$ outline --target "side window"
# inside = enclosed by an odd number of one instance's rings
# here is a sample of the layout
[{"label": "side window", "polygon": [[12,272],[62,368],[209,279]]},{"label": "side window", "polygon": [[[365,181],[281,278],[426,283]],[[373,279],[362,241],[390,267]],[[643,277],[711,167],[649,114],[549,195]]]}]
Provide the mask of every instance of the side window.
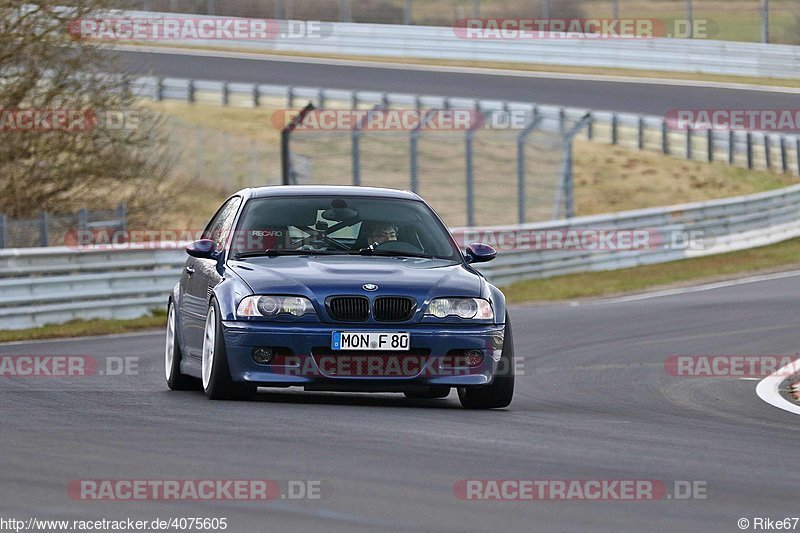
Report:
[{"label": "side window", "polygon": [[215,216],[208,225],[203,233],[203,238],[215,241],[217,250],[223,249],[226,245],[230,236],[235,217],[242,200],[240,197],[233,197],[226,202],[219,210]]}]

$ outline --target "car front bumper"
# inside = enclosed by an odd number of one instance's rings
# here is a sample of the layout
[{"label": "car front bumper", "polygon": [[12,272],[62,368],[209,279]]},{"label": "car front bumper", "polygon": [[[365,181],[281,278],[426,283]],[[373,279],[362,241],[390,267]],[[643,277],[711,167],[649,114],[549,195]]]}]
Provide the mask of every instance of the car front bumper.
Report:
[{"label": "car front bumper", "polygon": [[[425,324],[372,326],[337,324],[279,324],[229,321],[222,324],[231,379],[236,382],[282,387],[297,386],[315,390],[400,391],[433,386],[476,386],[489,384],[499,372],[505,371],[501,362],[505,325],[435,325]],[[370,352],[335,352],[330,350],[333,331],[362,332],[410,332],[410,351],[374,354]],[[257,364],[252,357],[253,349],[267,347],[282,355],[269,364]],[[478,350],[484,355],[481,362],[469,367],[460,355],[470,350]]]}]

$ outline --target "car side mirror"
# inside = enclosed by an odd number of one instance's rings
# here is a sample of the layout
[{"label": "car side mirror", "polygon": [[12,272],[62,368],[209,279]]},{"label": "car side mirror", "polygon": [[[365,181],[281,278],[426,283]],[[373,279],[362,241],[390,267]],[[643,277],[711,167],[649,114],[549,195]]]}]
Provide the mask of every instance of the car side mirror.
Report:
[{"label": "car side mirror", "polygon": [[210,259],[217,259],[216,244],[213,240],[207,239],[200,239],[202,240],[195,241],[186,246],[186,253],[190,256],[197,258]]},{"label": "car side mirror", "polygon": [[482,243],[472,243],[467,247],[465,256],[467,263],[481,263],[490,261],[496,258],[497,252],[493,247]]}]

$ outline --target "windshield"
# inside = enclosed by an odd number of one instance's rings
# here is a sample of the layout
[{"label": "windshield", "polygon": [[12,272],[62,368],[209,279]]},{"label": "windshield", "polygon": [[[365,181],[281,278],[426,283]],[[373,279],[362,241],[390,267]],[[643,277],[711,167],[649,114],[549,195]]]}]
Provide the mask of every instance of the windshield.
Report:
[{"label": "windshield", "polygon": [[459,254],[442,223],[424,203],[411,200],[363,197],[330,196],[304,196],[300,197],[272,197],[251,199],[247,204],[238,225],[232,251],[234,257],[265,254],[286,255],[304,253],[339,255],[355,254],[370,255],[391,255],[451,259],[455,260]]}]

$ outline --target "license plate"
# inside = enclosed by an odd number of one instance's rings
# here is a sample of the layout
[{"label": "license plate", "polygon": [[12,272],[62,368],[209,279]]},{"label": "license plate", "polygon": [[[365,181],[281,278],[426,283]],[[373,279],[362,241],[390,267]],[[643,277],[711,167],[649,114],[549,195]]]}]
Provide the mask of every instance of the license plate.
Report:
[{"label": "license plate", "polygon": [[401,332],[333,332],[332,337],[332,347],[333,351],[350,350],[373,351],[385,350],[396,351],[408,351],[410,348],[410,334]]}]

